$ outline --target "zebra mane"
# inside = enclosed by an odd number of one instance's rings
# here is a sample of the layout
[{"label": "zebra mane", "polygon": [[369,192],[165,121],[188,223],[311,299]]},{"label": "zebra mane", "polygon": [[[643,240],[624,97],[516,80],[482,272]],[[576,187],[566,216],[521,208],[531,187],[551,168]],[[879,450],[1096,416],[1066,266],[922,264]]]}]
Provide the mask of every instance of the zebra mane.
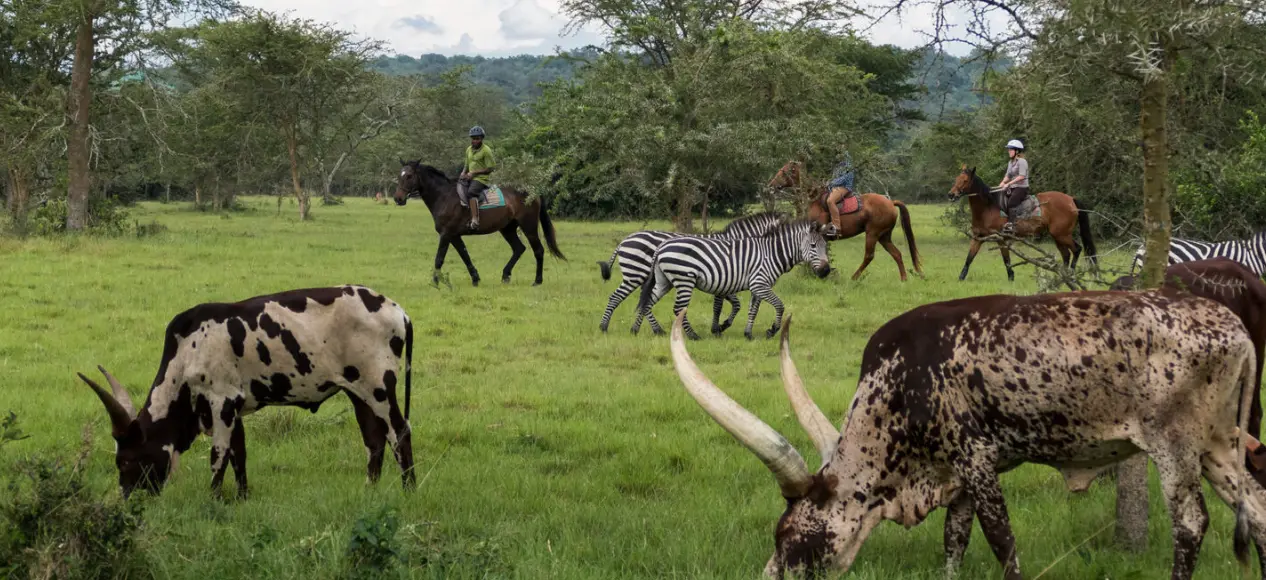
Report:
[{"label": "zebra mane", "polygon": [[810,228],[819,223],[817,222],[803,218],[784,218],[775,226],[765,233],[764,238],[771,238],[787,233],[799,233],[802,228]]},{"label": "zebra mane", "polygon": [[722,234],[730,232],[737,228],[747,224],[761,223],[767,220],[781,222],[787,219],[785,215],[777,212],[760,212],[737,218],[725,226],[721,231]]}]

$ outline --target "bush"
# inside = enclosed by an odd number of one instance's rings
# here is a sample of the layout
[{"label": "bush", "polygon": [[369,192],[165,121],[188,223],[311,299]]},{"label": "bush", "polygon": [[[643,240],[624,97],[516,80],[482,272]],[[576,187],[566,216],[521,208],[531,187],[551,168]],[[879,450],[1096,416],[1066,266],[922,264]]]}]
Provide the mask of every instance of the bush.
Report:
[{"label": "bush", "polygon": [[[89,214],[88,231],[109,235],[121,235],[129,230],[128,215],[123,207],[111,199],[93,196],[89,200]],[[30,233],[40,236],[50,236],[66,232],[66,221],[68,212],[66,199],[59,197],[42,202],[30,212],[27,225]]]},{"label": "bush", "polygon": [[[141,505],[137,502],[103,501],[96,499],[85,483],[82,469],[91,447],[90,432],[86,430],[81,451],[74,464],[68,466],[61,459],[34,457],[20,459],[9,466],[8,497],[0,505],[0,577],[92,579],[126,576],[142,576],[146,568],[136,540],[143,526]],[[12,415],[4,423],[3,441],[11,441],[16,420]]]},{"label": "bush", "polygon": [[400,552],[395,536],[399,528],[399,520],[394,510],[385,507],[376,513],[363,516],[357,520],[353,526],[346,553],[347,577],[363,578],[367,577],[376,578],[386,576],[395,568]]}]

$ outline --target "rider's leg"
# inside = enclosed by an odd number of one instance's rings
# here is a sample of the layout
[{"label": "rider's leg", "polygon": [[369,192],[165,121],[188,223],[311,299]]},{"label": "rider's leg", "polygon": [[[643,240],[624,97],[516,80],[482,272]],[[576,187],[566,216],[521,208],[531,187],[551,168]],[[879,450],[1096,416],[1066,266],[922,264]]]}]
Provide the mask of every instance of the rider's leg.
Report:
[{"label": "rider's leg", "polygon": [[841,217],[839,211],[838,204],[846,195],[848,191],[845,187],[833,187],[828,195],[827,204],[832,224],[837,232],[842,231]]},{"label": "rider's leg", "polygon": [[468,190],[468,203],[471,217],[469,227],[472,230],[477,230],[480,224],[479,211],[479,194],[488,188],[486,185],[477,181],[472,181]]}]

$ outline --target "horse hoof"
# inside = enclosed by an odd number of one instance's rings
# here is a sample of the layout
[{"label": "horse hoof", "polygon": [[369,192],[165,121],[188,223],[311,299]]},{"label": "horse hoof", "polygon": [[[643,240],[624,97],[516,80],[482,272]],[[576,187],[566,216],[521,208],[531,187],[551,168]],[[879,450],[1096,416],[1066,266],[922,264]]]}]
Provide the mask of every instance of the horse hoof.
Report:
[{"label": "horse hoof", "polygon": [[543,283],[540,281],[533,281],[535,282],[531,285],[534,287],[539,286]]},{"label": "horse hoof", "polygon": [[508,284],[511,282],[511,278],[507,276],[505,277],[503,277],[501,281],[502,281],[503,284]]},{"label": "horse hoof", "polygon": [[480,283],[480,280],[478,279],[473,279],[472,282],[472,286],[474,287],[478,287]]}]

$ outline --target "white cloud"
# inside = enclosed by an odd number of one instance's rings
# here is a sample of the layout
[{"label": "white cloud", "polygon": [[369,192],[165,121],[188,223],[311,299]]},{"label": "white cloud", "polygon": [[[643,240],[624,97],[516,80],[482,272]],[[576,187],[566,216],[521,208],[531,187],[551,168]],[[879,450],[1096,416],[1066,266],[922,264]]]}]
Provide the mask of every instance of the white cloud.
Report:
[{"label": "white cloud", "polygon": [[[601,44],[603,37],[596,28],[587,27],[567,36],[561,35],[568,21],[560,12],[560,0],[352,0],[242,0],[246,5],[331,23],[360,35],[385,41],[388,52],[416,56],[424,53],[459,54],[478,54],[488,56],[553,53],[556,48],[570,49],[592,44]],[[872,42],[909,47],[925,44],[927,39],[919,32],[930,32],[933,24],[932,13],[924,7],[917,7],[900,16],[892,15],[875,24],[860,20],[854,23]],[[960,26],[966,23],[966,14],[951,14],[950,23]],[[865,0],[872,7],[888,3],[892,0]],[[961,47],[951,50],[956,54],[966,53],[968,49]]]}]

